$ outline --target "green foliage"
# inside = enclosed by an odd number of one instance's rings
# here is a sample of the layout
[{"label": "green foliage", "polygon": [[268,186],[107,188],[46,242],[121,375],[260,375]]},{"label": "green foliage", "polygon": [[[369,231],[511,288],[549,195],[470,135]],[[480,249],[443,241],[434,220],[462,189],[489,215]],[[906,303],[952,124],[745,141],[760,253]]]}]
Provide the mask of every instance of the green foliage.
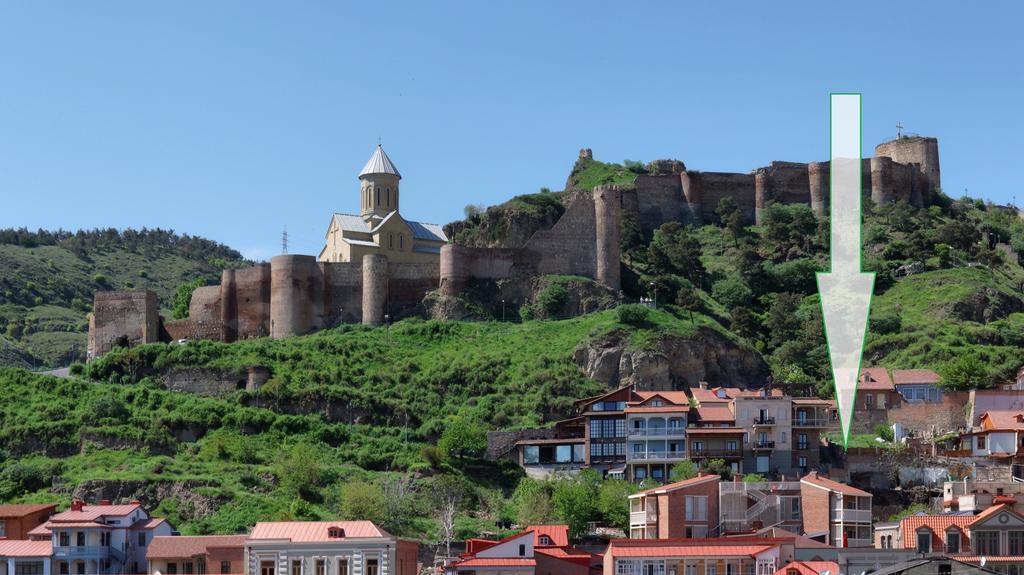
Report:
[{"label": "green foliage", "polygon": [[690,460],[684,460],[675,464],[670,471],[670,478],[673,482],[691,479],[697,476],[699,470],[696,464]]},{"label": "green foliage", "polygon": [[565,287],[559,284],[549,284],[538,294],[536,302],[539,307],[549,317],[559,315],[569,302],[569,294]]},{"label": "green foliage", "polygon": [[173,319],[184,319],[188,318],[190,305],[193,292],[198,288],[207,284],[205,278],[197,278],[194,280],[183,284],[178,287],[171,299],[172,315]]},{"label": "green foliage", "polygon": [[601,476],[595,471],[588,468],[575,477],[558,480],[555,484],[552,496],[552,503],[557,514],[569,527],[570,537],[577,538],[587,533],[587,523],[600,518],[600,496]]},{"label": "green foliage", "polygon": [[438,442],[438,448],[444,455],[454,457],[481,457],[487,446],[486,429],[478,423],[467,420],[461,417],[456,417],[448,422]]},{"label": "green foliage", "polygon": [[555,520],[555,512],[552,500],[553,483],[526,478],[519,482],[511,498],[511,505],[514,511],[515,520],[519,525],[542,524],[550,523]]},{"label": "green foliage", "polygon": [[663,225],[656,231],[648,249],[648,262],[655,273],[679,275],[695,282],[706,273],[704,266],[700,259],[701,253],[701,244],[689,230],[676,222],[670,222]]},{"label": "green foliage", "polygon": [[756,473],[748,473],[743,476],[743,481],[749,483],[758,483],[767,481],[766,477],[760,474]]},{"label": "green foliage", "polygon": [[629,501],[628,496],[638,491],[638,486],[631,482],[614,479],[610,479],[601,482],[598,503],[599,512],[605,522],[628,533],[629,529]]},{"label": "green foliage", "polygon": [[650,308],[640,304],[625,304],[617,307],[616,312],[618,321],[623,324],[638,326],[647,322],[650,314]]},{"label": "green foliage", "polygon": [[962,390],[983,387],[987,385],[990,375],[984,362],[975,355],[963,355],[939,368],[942,384],[949,389]]},{"label": "green foliage", "polygon": [[729,308],[739,307],[749,303],[753,295],[753,293],[747,285],[738,277],[727,277],[713,283],[712,290],[712,294],[715,300]]},{"label": "green foliage", "polygon": [[888,425],[880,423],[874,427],[874,434],[888,442],[894,442],[894,432],[892,428]]},{"label": "green foliage", "polygon": [[579,161],[575,170],[570,176],[568,189],[590,190],[597,186],[607,184],[632,185],[636,177],[637,173],[630,170],[626,167],[618,164],[601,162],[591,159]]},{"label": "green foliage", "polygon": [[927,504],[920,503],[912,503],[912,504],[900,511],[889,516],[888,522],[898,522],[907,517],[921,513],[926,514],[931,514],[931,511]]},{"label": "green foliage", "polygon": [[723,481],[727,481],[733,479],[733,470],[725,460],[721,459],[710,459],[704,461],[701,465],[701,471],[710,474],[722,476],[721,477]]},{"label": "green foliage", "polygon": [[385,513],[386,502],[384,491],[378,484],[364,481],[354,481],[344,484],[341,491],[342,497],[341,514],[343,519],[354,520],[369,520],[383,526],[386,518]]},{"label": "green foliage", "polygon": [[277,467],[277,472],[282,488],[296,497],[307,499],[315,496],[324,479],[324,470],[317,454],[312,447],[304,443],[300,443],[293,446],[279,461]]}]

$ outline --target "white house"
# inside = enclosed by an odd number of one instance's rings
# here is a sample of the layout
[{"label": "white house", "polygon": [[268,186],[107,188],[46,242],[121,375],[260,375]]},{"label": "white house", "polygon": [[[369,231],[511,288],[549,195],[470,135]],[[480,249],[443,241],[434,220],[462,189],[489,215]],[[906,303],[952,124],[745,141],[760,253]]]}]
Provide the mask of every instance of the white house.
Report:
[{"label": "white house", "polygon": [[245,542],[245,562],[247,575],[417,575],[418,543],[398,539],[369,521],[337,521],[297,522],[258,522]]}]

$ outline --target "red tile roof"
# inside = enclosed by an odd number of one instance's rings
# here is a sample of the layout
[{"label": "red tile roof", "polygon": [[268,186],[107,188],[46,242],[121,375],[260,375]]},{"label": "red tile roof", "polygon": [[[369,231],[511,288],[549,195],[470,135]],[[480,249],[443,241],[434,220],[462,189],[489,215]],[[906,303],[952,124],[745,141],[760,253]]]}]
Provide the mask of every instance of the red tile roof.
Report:
[{"label": "red tile roof", "polygon": [[723,544],[681,545],[649,543],[636,545],[622,546],[610,545],[612,557],[752,557],[776,547],[775,545],[733,545]]},{"label": "red tile roof", "polygon": [[[951,527],[957,527],[962,531],[964,536],[968,536],[966,527],[975,520],[976,516],[964,515],[913,515],[901,519],[901,530],[903,534],[903,547],[907,549],[916,549],[916,531],[924,526],[932,530],[932,549],[943,549],[945,542],[945,531]],[[969,544],[965,541],[960,544],[962,548]]]},{"label": "red tile roof", "polygon": [[683,391],[636,391],[635,395],[639,398],[639,402],[629,402],[632,403],[645,403],[656,397],[659,397],[669,402],[682,406],[689,406],[689,396]]},{"label": "red tile roof", "polygon": [[837,562],[827,561],[793,561],[776,571],[774,575],[787,575],[790,569],[795,569],[801,575],[820,575],[826,571],[833,575],[839,575],[839,566]]},{"label": "red tile roof", "polygon": [[709,474],[707,475],[699,475],[690,479],[680,481],[640,491],[629,496],[631,498],[657,493],[664,493],[706,483],[712,481],[721,481],[721,476]]},{"label": "red tile roof", "polygon": [[927,369],[909,369],[907,370],[893,370],[892,377],[894,384],[898,385],[903,384],[935,384],[939,383],[941,378],[935,371]]},{"label": "red tile roof", "polygon": [[1008,430],[1024,430],[1024,411],[1016,410],[993,410],[984,412],[981,416],[980,421],[983,428],[987,430],[1005,429]]},{"label": "red tile roof", "polygon": [[540,545],[539,540],[541,535],[547,535],[551,540],[551,545],[561,547],[569,545],[568,531],[569,533],[569,526],[564,524],[553,524],[549,525],[531,525],[527,526],[526,531],[530,531],[534,532],[534,546]]},{"label": "red tile roof", "polygon": [[687,406],[674,405],[652,406],[645,405],[635,406],[627,405],[625,412],[630,413],[686,413],[691,409]]},{"label": "red tile roof", "polygon": [[800,479],[803,482],[820,487],[848,495],[857,496],[871,496],[871,494],[853,487],[821,476],[816,472],[812,472]]},{"label": "red tile roof", "polygon": [[735,416],[731,410],[725,406],[703,406],[696,408],[697,421],[730,422],[735,421]]},{"label": "red tile roof", "polygon": [[102,517],[107,516],[119,517],[129,515],[140,508],[140,504],[134,503],[135,504],[115,505],[84,505],[81,511],[75,511],[69,510],[53,515],[50,519],[51,522],[72,522],[93,521]]},{"label": "red tile roof", "polygon": [[143,530],[152,529],[166,521],[166,518],[152,518],[136,521],[129,529],[136,530]]},{"label": "red tile roof", "polygon": [[164,559],[187,558],[199,556],[206,554],[208,548],[212,547],[219,548],[232,547],[243,548],[247,535],[236,535],[234,536],[160,536],[154,537],[147,549],[146,559]]},{"label": "red tile roof", "polygon": [[536,565],[536,561],[531,558],[471,558],[454,563],[452,566],[458,568],[466,567],[467,568],[492,567],[530,567]]},{"label": "red tile roof", "polygon": [[689,427],[685,429],[687,434],[705,434],[709,433],[714,434],[741,434],[747,431],[746,429],[737,427]]},{"label": "red tile roof", "polygon": [[70,521],[54,522],[50,521],[43,525],[48,529],[63,528],[111,528],[112,526],[94,521]]},{"label": "red tile roof", "polygon": [[254,527],[248,539],[252,540],[265,539],[286,539],[295,542],[320,542],[340,540],[341,539],[329,537],[328,531],[329,527],[338,527],[344,530],[344,538],[359,538],[390,537],[390,535],[370,521],[302,521],[280,522],[258,522]]},{"label": "red tile roof", "polygon": [[1024,520],[1024,516],[1017,512],[1011,507],[1005,504],[999,504],[990,507],[981,513],[971,518],[970,526],[979,523],[980,523],[992,516],[997,514],[1004,510],[1014,515],[1020,520]]},{"label": "red tile roof", "polygon": [[0,506],[0,518],[21,518],[36,513],[57,508],[55,504],[5,504]]},{"label": "red tile roof", "polygon": [[895,388],[886,369],[879,367],[874,367],[870,368],[861,368],[857,390],[870,390],[893,391]]},{"label": "red tile roof", "polygon": [[28,534],[30,536],[49,536],[53,533],[44,525],[46,524],[41,524],[29,531]]},{"label": "red tile roof", "polygon": [[11,540],[0,540],[0,557],[48,557],[52,555],[52,545],[51,541]]}]

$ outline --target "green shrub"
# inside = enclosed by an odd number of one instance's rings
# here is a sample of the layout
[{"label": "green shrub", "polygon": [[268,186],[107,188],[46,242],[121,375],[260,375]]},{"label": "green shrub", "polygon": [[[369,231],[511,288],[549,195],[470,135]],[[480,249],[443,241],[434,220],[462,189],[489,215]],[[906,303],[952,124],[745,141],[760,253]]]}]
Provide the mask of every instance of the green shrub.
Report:
[{"label": "green shrub", "polygon": [[616,308],[617,317],[619,322],[630,325],[641,325],[647,322],[649,317],[650,309],[644,305],[638,304],[626,304],[621,305]]}]

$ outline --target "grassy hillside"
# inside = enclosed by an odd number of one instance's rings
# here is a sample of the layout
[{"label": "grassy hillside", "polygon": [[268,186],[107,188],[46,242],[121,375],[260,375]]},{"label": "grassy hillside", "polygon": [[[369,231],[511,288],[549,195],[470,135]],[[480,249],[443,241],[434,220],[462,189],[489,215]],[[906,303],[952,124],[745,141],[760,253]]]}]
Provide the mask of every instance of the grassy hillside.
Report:
[{"label": "grassy hillside", "polygon": [[170,298],[180,284],[198,278],[215,282],[223,268],[242,262],[238,252],[210,241],[161,230],[97,230],[85,232],[29,232],[25,230],[0,230],[0,335],[4,336],[9,345],[18,349],[21,362],[16,362],[10,355],[0,354],[0,365],[59,366],[84,357],[87,331],[86,315],[90,311],[94,292],[115,289],[146,288],[156,291],[164,308],[169,308]]}]

